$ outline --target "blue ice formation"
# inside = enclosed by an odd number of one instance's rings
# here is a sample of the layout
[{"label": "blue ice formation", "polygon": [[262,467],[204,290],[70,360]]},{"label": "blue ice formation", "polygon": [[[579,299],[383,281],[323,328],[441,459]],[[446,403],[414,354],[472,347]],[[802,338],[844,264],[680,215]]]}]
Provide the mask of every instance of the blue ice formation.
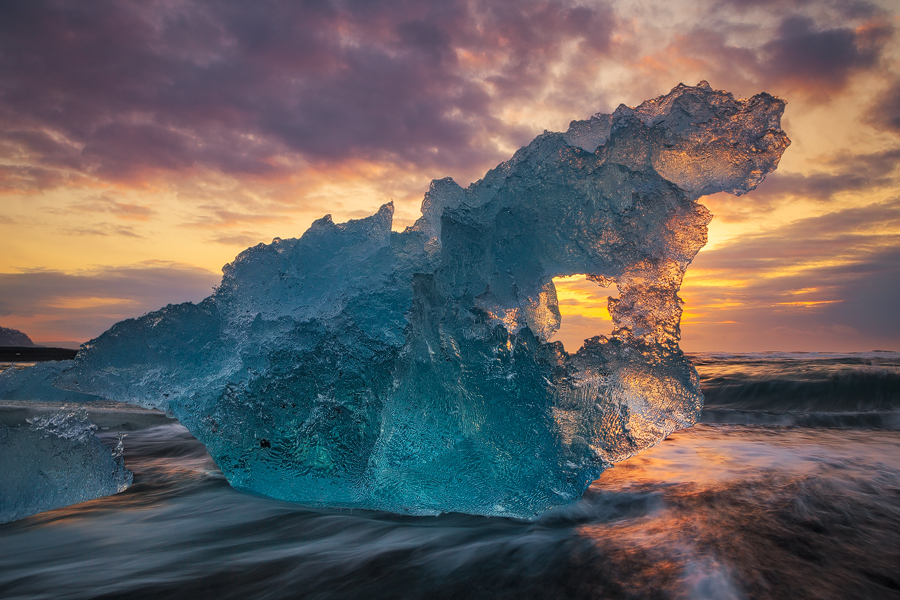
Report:
[{"label": "blue ice formation", "polygon": [[[202,442],[234,487],[309,505],[373,508],[414,515],[454,511],[530,519],[546,510],[576,500],[605,468],[654,444],[674,430],[695,423],[703,401],[695,371],[678,347],[682,302],[677,295],[686,268],[705,241],[710,214],[696,199],[723,190],[739,195],[757,186],[776,166],[789,141],[779,125],[785,102],[764,93],[741,101],[702,82],[695,87],[680,85],[666,96],[573,123],[566,133],[545,133],[465,189],[449,178],[433,181],[422,203],[422,217],[403,233],[393,232],[391,204],[367,218],[336,225],[329,215],[315,222],[300,239],[279,239],[247,249],[223,269],[224,279],[213,295],[198,304],[171,305],[138,319],[122,321],[84,347],[57,385],[170,412]],[[621,297],[608,300],[615,331],[587,340],[574,355],[550,340],[561,321],[553,278],[583,273],[601,285],[617,284]]]},{"label": "blue ice formation", "polygon": [[115,450],[110,449],[93,435],[95,428],[83,410],[75,412],[59,412],[49,416],[32,419],[29,423],[11,428],[0,423],[0,523],[9,522],[42,512],[121,492],[132,484],[132,473],[124,467],[121,442]]},{"label": "blue ice formation", "polygon": [[23,368],[12,367],[0,372],[0,400],[11,401],[35,401],[65,403],[78,403],[102,400],[97,396],[61,389],[52,385],[53,381],[62,373],[73,366],[73,360],[51,361],[42,362]]}]

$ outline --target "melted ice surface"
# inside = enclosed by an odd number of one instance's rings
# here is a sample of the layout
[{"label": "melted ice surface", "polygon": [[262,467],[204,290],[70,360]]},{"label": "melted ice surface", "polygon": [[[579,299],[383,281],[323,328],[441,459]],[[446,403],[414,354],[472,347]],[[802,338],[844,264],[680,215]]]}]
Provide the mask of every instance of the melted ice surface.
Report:
[{"label": "melted ice surface", "polygon": [[[705,242],[710,214],[695,199],[719,191],[746,193],[774,169],[789,141],[778,125],[785,103],[765,93],[740,101],[702,82],[697,87],[679,86],[666,96],[573,124],[566,133],[545,133],[466,189],[449,179],[435,180],[424,198],[421,220],[402,233],[391,232],[392,204],[367,218],[336,225],[328,216],[315,222],[302,237],[249,248],[224,268],[223,284],[203,303],[172,305],[138,319],[123,321],[84,347],[57,386],[170,411],[204,443],[233,486],[304,504],[374,508],[418,515],[452,511],[529,518],[577,499],[606,467],[654,444],[673,431],[696,422],[702,402],[696,372],[678,348],[681,303],[677,293],[688,264]],[[584,274],[601,285],[616,284],[621,295],[608,303],[614,326],[611,336],[590,338],[575,355],[548,341],[561,323],[553,277]]]}]

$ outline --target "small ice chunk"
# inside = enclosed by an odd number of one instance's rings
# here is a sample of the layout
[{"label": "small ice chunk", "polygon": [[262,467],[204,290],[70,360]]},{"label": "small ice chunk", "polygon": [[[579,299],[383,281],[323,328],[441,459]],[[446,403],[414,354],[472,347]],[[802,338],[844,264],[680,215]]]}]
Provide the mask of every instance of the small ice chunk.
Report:
[{"label": "small ice chunk", "polygon": [[114,451],[104,444],[92,434],[96,428],[89,420],[85,411],[81,410],[74,412],[62,411],[46,417],[32,419],[26,424],[11,428],[0,423],[0,523],[9,522],[42,512],[121,492],[132,484],[132,473],[124,467],[121,442]]}]

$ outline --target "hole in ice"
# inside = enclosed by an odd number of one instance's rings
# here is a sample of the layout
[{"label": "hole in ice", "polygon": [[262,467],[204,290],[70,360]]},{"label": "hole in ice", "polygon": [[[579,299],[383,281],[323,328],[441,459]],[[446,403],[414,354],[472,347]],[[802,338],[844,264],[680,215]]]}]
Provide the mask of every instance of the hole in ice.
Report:
[{"label": "hole in ice", "polygon": [[561,341],[567,352],[573,353],[582,347],[584,340],[599,335],[609,336],[613,329],[613,323],[608,310],[608,297],[618,297],[618,290],[614,284],[603,288],[582,274],[554,278],[553,282],[556,290],[561,318],[560,327],[550,341]]}]

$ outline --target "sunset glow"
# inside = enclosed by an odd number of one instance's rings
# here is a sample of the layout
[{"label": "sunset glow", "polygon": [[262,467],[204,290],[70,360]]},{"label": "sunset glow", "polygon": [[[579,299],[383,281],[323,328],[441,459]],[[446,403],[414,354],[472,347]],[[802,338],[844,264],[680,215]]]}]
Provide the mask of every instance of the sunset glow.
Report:
[{"label": "sunset glow", "polygon": [[[0,317],[0,326],[21,329],[36,342],[86,342],[114,323],[172,303],[201,300],[218,281],[221,267],[248,246],[301,235],[312,221],[330,213],[337,223],[369,215],[393,199],[397,231],[414,223],[430,179],[451,176],[465,187],[544,130],[565,131],[569,122],[664,94],[677,84],[705,80],[742,98],[764,90],[789,101],[782,125],[793,142],[775,173],[746,197],[718,194],[700,199],[714,215],[707,244],[689,268],[683,286],[682,346],[687,350],[863,350],[900,348],[896,301],[900,294],[900,42],[895,2],[644,2],[543,0],[534,2],[336,3],[243,7],[187,0],[139,5],[124,3],[10,3],[0,10]],[[557,282],[566,346],[611,330],[605,290],[578,278]]]}]

